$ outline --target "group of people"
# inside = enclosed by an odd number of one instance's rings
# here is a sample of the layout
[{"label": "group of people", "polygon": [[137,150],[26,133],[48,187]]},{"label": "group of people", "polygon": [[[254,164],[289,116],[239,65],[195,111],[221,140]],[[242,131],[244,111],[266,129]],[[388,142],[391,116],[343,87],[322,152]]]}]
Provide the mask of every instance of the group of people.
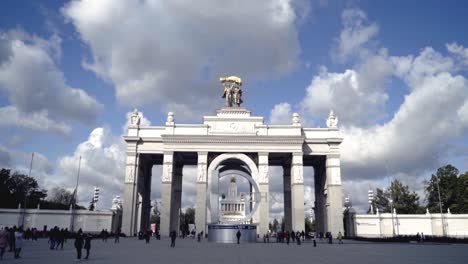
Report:
[{"label": "group of people", "polygon": [[20,258],[20,255],[23,244],[24,234],[22,226],[18,228],[15,226],[11,228],[5,227],[0,227],[0,259],[3,259],[3,256],[7,246],[9,247],[9,252],[13,252],[14,254],[14,258],[16,259]]},{"label": "group of people", "polygon": [[[18,228],[15,226],[11,228],[5,227],[0,227],[0,258],[2,260],[7,247],[9,247],[9,252],[13,252],[15,258],[20,258],[21,251],[25,234],[22,227]],[[88,259],[90,254],[92,235],[83,233],[82,229],[79,229],[77,233],[74,236],[75,239],[74,244],[76,251],[77,260],[81,260],[82,256],[82,250],[86,249],[86,255],[83,259]],[[59,247],[63,249],[64,242],[73,235],[66,229],[60,229],[56,226],[48,232],[50,249],[56,251]],[[289,244],[291,240],[299,245],[305,240],[305,233],[297,231],[281,231],[276,234],[276,242]],[[146,244],[150,242],[151,230],[147,230],[140,233],[139,235],[146,240]],[[174,230],[170,231],[171,247],[175,247],[175,241],[177,237],[177,232]],[[34,240],[37,240],[37,230],[31,228],[28,237]],[[102,230],[100,235],[105,243],[107,239],[110,235],[106,230]],[[120,230],[115,231],[115,243],[119,243],[120,234]],[[269,243],[270,234],[264,234],[263,239],[264,243]],[[237,244],[240,244],[241,233],[239,230],[236,234]],[[343,235],[339,231],[337,238],[340,244],[342,244]],[[329,243],[332,243],[333,238],[330,232],[324,236],[329,239]],[[197,239],[199,243],[203,236],[203,232],[197,234]],[[424,240],[424,235],[418,233],[418,237],[421,242]],[[316,242],[314,238],[314,246],[316,246]],[[323,238],[323,234],[318,237]]]},{"label": "group of people", "polygon": [[425,238],[424,232],[423,234],[422,232],[420,233],[418,232],[416,236],[418,240],[419,244],[420,243],[424,242]]},{"label": "group of people", "polygon": [[57,250],[60,246],[60,249],[63,249],[64,243],[70,235],[70,233],[67,229],[61,228],[63,229],[58,229],[60,228],[56,226],[50,230],[49,233],[49,241],[50,249],[53,250]]},{"label": "group of people", "polygon": [[276,241],[279,243],[282,243],[287,242],[285,243],[289,245],[291,239],[293,243],[295,242],[299,245],[300,245],[302,240],[303,242],[305,238],[305,233],[303,230],[302,232],[296,231],[298,232],[290,231],[281,231],[277,233],[276,237]]}]

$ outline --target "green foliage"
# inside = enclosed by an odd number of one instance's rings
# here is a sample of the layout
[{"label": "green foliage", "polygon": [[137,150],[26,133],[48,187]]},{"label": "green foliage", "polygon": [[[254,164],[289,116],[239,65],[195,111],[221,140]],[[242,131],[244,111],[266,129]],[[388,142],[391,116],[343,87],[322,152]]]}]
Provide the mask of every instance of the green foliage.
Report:
[{"label": "green foliage", "polygon": [[272,232],[276,232],[278,229],[278,228],[280,225],[279,221],[275,218],[272,223],[271,222],[269,228]]},{"label": "green foliage", "polygon": [[305,220],[305,233],[308,234],[311,232],[315,232],[316,231],[315,220],[311,221],[310,220],[310,219],[306,217]]},{"label": "green foliage", "polygon": [[157,228],[159,229],[160,221],[160,212],[157,203],[155,203],[153,207],[153,210],[150,219],[150,223],[155,223]]},{"label": "green foliage", "polygon": [[421,209],[419,205],[419,198],[417,194],[413,190],[413,192],[410,191],[408,186],[402,184],[399,180],[395,179],[391,183],[390,187],[386,190],[384,190],[377,188],[376,193],[373,204],[374,208],[378,208],[380,212],[390,212],[392,207],[391,200],[393,203],[393,207],[396,209],[397,213],[404,214],[411,214],[420,213]]},{"label": "green foliage", "polygon": [[[46,209],[69,210],[72,197],[72,193],[62,188],[56,188],[52,189],[52,194],[47,201],[43,199],[47,197],[47,191],[39,188],[37,181],[33,178],[23,174],[15,173],[11,174],[11,170],[7,169],[1,169],[0,174],[0,208],[17,208],[20,203],[23,207],[26,201],[26,208],[37,208],[39,204],[41,209]],[[84,207],[77,205],[76,209],[84,209]]]},{"label": "green foliage", "polygon": [[430,212],[440,212],[439,201],[438,186],[440,189],[440,199],[443,212],[446,212],[449,207],[452,213],[468,213],[468,171],[463,174],[459,174],[459,170],[451,165],[449,164],[438,169],[435,175],[433,174],[429,180],[425,181],[426,189],[425,187],[426,198]]},{"label": "green foliage", "polygon": [[181,212],[180,215],[180,229],[181,231],[185,231],[188,235],[189,229],[189,224],[194,224],[195,222],[195,209],[193,208],[187,208],[185,211],[185,213]]},{"label": "green foliage", "polygon": [[47,197],[47,200],[53,203],[63,204],[64,205],[68,205],[68,206],[72,203],[73,199],[73,193],[70,191],[64,188],[60,187],[55,187],[50,190],[50,191]]}]

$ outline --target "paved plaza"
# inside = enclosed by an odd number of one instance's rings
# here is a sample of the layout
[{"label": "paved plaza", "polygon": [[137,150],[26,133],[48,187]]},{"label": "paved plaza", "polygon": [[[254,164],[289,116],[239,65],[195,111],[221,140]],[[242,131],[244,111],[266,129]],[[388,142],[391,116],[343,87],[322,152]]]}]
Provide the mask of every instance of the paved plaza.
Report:
[{"label": "paved plaza", "polygon": [[[148,244],[134,238],[122,238],[120,244],[114,244],[110,238],[106,244],[100,240],[93,240],[92,244],[91,259],[81,261],[87,263],[107,263],[111,264],[128,263],[134,264],[141,263],[268,263],[357,263],[361,264],[366,263],[378,264],[393,263],[401,264],[406,263],[468,263],[468,245],[456,244],[417,244],[371,243],[352,241],[345,241],[344,245],[319,243],[315,249],[311,243],[304,243],[299,246],[295,244],[290,245],[273,243],[267,244],[262,243],[244,244],[220,244],[204,242],[199,243],[191,239],[177,239],[175,248],[169,248],[170,241],[165,239],[159,241],[153,240]],[[5,252],[3,263],[29,263],[52,264],[75,263],[75,251],[73,247],[73,240],[69,240],[63,250],[52,251],[48,249],[47,240],[44,239],[34,243],[29,241],[25,243],[21,259],[15,261],[11,253]]]}]

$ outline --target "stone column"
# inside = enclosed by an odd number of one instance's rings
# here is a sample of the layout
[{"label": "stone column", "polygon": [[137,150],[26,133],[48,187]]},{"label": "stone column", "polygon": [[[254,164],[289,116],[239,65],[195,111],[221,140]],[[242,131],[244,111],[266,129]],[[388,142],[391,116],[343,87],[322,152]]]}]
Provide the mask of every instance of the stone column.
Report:
[{"label": "stone column", "polygon": [[304,194],[303,171],[303,152],[296,152],[298,153],[293,153],[291,169],[291,178],[292,216],[292,229],[295,231],[300,231],[305,230],[305,224],[304,220],[305,216],[304,211]]},{"label": "stone column", "polygon": [[183,176],[182,169],[183,171],[183,166],[179,164],[175,164],[174,169],[173,178],[171,188],[172,197],[171,202],[171,206],[170,231],[174,230],[178,233],[179,231],[181,203],[182,187],[182,180]]},{"label": "stone column", "polygon": [[328,154],[326,162],[326,178],[327,204],[326,202],[327,210],[326,214],[327,220],[327,230],[332,233],[333,237],[337,236],[340,231],[343,235],[343,231],[342,194],[341,180],[340,163],[340,154]]},{"label": "stone column", "polygon": [[128,236],[134,236],[136,232],[137,210],[136,212],[137,198],[137,183],[138,161],[139,161],[138,156],[136,152],[127,152],[126,167],[125,172],[124,195],[123,205],[122,228],[122,233],[124,233]]},{"label": "stone column", "polygon": [[269,167],[268,158],[268,153],[258,153],[258,167],[259,171],[258,178],[259,187],[261,195],[260,200],[259,211],[259,217],[260,222],[259,225],[259,229],[257,230],[258,234],[263,235],[267,234],[269,227],[269,186],[268,171]]},{"label": "stone column", "polygon": [[325,164],[326,159],[324,158],[322,164],[317,164],[314,168],[314,178],[315,200],[315,222],[317,233],[321,233],[325,234],[327,229],[326,228],[326,208],[325,210],[326,199],[324,191],[325,191],[326,173],[326,168]]},{"label": "stone column", "polygon": [[207,189],[207,152],[198,152],[198,159],[196,191],[196,203],[195,220],[196,230],[198,233],[202,231],[206,234],[206,225]]},{"label": "stone column", "polygon": [[151,160],[144,156],[145,155],[140,155],[139,169],[140,177],[138,185],[138,191],[140,196],[139,207],[139,212],[138,212],[140,220],[137,221],[138,230],[142,230],[150,228],[151,202],[151,191],[152,169],[152,165]]},{"label": "stone column", "polygon": [[292,206],[291,193],[291,166],[288,164],[284,164],[283,167],[283,176],[284,204],[284,213],[285,231],[291,231],[292,227],[292,217],[291,210]]},{"label": "stone column", "polygon": [[163,159],[163,169],[161,181],[162,181],[161,186],[161,200],[160,223],[160,236],[169,236],[170,228],[171,199],[172,183],[174,164],[173,152],[165,152]]}]

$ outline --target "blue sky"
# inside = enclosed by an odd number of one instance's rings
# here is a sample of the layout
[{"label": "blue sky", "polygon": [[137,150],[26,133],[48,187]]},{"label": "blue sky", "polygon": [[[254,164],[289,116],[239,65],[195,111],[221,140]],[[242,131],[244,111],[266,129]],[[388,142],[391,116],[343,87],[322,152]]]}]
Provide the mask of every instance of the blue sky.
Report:
[{"label": "blue sky", "polygon": [[[24,171],[28,165],[31,151],[37,153],[35,174],[44,186],[63,185],[71,188],[76,169],[77,157],[84,155],[83,188],[99,185],[108,186],[107,201],[122,189],[124,150],[121,139],[128,112],[137,107],[153,125],[163,124],[168,111],[175,112],[176,122],[196,123],[223,105],[218,77],[225,75],[240,75],[244,82],[244,105],[256,115],[264,116],[267,123],[289,123],[293,112],[299,112],[304,124],[323,127],[329,110],[334,109],[339,118],[345,141],[342,148],[344,190],[359,204],[365,204],[367,188],[388,185],[387,174],[401,179],[423,196],[420,183],[441,164],[452,163],[463,172],[468,171],[468,73],[468,36],[466,32],[468,5],[462,1],[258,1],[240,1],[228,4],[217,1],[201,1],[196,9],[186,1],[171,2],[151,1],[19,1],[7,0],[0,3],[0,130],[0,165]],[[192,194],[186,194],[185,203],[190,204]]]}]

